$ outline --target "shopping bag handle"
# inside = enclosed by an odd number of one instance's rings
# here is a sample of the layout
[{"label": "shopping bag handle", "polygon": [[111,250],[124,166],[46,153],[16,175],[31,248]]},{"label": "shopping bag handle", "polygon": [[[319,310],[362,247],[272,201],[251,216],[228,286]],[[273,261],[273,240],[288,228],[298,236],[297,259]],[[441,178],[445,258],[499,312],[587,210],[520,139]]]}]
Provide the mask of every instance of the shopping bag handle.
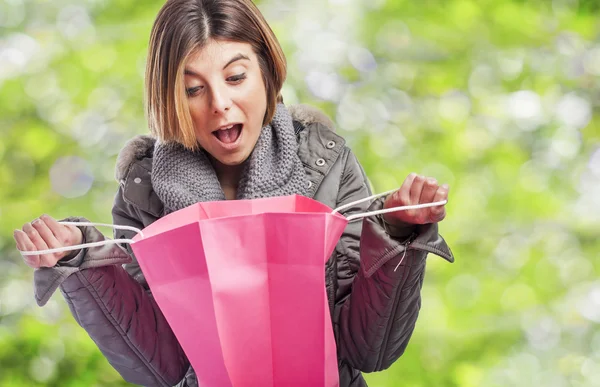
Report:
[{"label": "shopping bag handle", "polygon": [[[33,251],[20,251],[21,255],[25,256],[45,254],[52,254],[60,252],[72,251],[90,247],[95,247],[113,244],[125,243],[132,244],[136,242],[131,239],[108,239],[103,241],[87,243],[50,249]],[[107,227],[119,230],[123,230],[134,231],[144,237],[142,230],[135,227],[100,223],[84,222],[69,222],[66,221],[57,223],[64,225],[81,226],[90,226]]]},{"label": "shopping bag handle", "polygon": [[[123,243],[132,244],[136,242],[131,239],[107,239],[107,240],[57,248],[33,251],[20,251],[21,255],[25,256],[45,254],[51,254],[61,252],[72,251],[90,247],[96,247],[106,245]],[[399,211],[432,207],[446,204],[447,200],[437,202],[395,207],[391,208],[350,215],[346,218],[349,222],[371,216]],[[84,222],[69,222],[65,221],[59,223],[64,225],[81,226],[107,227],[119,230],[123,230],[134,231],[144,237],[142,230],[131,226],[115,225],[102,223]],[[332,215],[344,209],[366,201],[368,201],[390,194],[396,190],[391,190],[385,192],[373,195],[341,206],[333,210]]]},{"label": "shopping bag handle", "polygon": [[[351,215],[346,218],[349,222],[371,216],[376,215],[400,211],[407,210],[418,209],[443,205],[447,204],[447,200],[443,200],[436,202],[413,205],[401,206],[384,209]],[[385,192],[373,195],[341,206],[333,210],[332,214],[336,213],[343,209],[348,208],[360,203],[378,198],[392,193],[397,190],[391,190]]]}]

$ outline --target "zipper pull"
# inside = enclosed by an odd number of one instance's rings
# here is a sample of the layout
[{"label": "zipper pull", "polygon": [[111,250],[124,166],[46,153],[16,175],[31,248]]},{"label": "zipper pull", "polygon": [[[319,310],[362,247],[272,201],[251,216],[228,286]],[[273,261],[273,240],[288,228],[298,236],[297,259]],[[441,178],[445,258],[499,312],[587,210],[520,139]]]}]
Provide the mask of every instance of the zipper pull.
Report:
[{"label": "zipper pull", "polygon": [[417,233],[413,232],[409,238],[408,238],[404,244],[403,243],[404,249],[403,254],[399,262],[395,268],[394,271],[395,273],[397,270],[404,260],[406,256],[407,251],[410,244],[415,238],[416,240]]}]

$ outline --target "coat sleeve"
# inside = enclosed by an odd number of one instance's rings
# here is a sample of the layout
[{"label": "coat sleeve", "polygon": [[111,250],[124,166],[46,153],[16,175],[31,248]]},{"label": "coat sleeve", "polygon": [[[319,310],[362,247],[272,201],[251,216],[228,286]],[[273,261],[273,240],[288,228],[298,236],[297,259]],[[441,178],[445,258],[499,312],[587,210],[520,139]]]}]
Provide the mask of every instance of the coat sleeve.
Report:
[{"label": "coat sleeve", "polygon": [[[84,249],[75,257],[55,267],[39,269],[34,272],[35,291],[38,304],[43,305],[55,289],[59,287],[75,319],[86,331],[110,363],[127,382],[145,386],[174,386],[183,379],[189,367],[189,363],[180,345],[152,296],[143,285],[137,282],[120,264],[132,262],[132,253],[117,245],[109,245]],[[130,207],[123,202],[121,188],[116,196],[113,212],[113,220],[115,224],[126,225],[143,228],[130,211]],[[97,242],[106,239],[95,227],[81,227],[86,242]],[[134,235],[118,235],[129,238]]]},{"label": "coat sleeve", "polygon": [[[454,258],[449,248],[438,232],[437,223],[419,226],[408,225],[404,228],[391,230],[384,222],[381,216],[373,216],[360,221],[350,222],[336,247],[338,276],[334,317],[339,360],[362,372],[372,372],[387,369],[403,354],[414,329],[421,303],[420,293],[424,278],[426,257],[430,251],[453,263]],[[371,194],[364,171],[351,151],[346,160],[338,195],[338,206],[364,198]],[[345,216],[383,208],[382,197],[371,204],[365,203],[358,204],[344,211]]]}]

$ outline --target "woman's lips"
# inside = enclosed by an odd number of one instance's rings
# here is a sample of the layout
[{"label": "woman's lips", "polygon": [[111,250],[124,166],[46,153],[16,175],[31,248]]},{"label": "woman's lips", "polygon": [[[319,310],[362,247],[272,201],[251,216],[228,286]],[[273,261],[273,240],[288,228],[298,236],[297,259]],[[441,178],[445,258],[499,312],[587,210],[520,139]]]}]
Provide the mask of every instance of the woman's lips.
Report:
[{"label": "woman's lips", "polygon": [[227,150],[234,150],[240,145],[241,141],[243,125],[241,124],[234,124],[231,128],[225,129],[220,129],[211,133],[216,137],[218,144]]},{"label": "woman's lips", "polygon": [[225,144],[230,144],[234,143],[239,137],[241,133],[242,125],[240,124],[235,124],[228,129],[220,129],[212,133],[217,137],[217,139]]}]

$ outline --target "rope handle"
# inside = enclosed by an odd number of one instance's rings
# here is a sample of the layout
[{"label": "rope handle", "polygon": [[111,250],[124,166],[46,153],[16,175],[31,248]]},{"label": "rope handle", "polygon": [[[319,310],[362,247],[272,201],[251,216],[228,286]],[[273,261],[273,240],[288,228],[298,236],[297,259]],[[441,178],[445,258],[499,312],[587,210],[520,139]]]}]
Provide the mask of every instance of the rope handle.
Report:
[{"label": "rope handle", "polygon": [[[60,252],[72,251],[90,247],[96,247],[106,245],[124,243],[132,244],[135,243],[132,239],[107,239],[107,240],[76,245],[57,248],[33,251],[20,251],[21,255],[26,256],[45,254],[52,254]],[[57,222],[64,225],[79,226],[92,226],[107,227],[119,230],[123,230],[134,231],[144,237],[142,230],[135,227],[100,223],[84,222]]]},{"label": "rope handle", "polygon": [[[19,251],[24,256],[47,254],[78,250],[84,248],[123,243],[133,244],[135,241],[131,239],[112,239],[98,242],[94,242],[76,245],[50,249],[33,251]],[[439,206],[447,204],[447,200],[437,202],[403,206],[351,215],[347,217],[348,222],[371,216],[399,211]],[[142,230],[135,227],[107,224],[103,223],[83,222],[58,222],[63,225],[107,227],[119,230],[123,230],[134,231],[144,237]],[[391,190],[385,192],[373,195],[341,206],[333,210],[332,214],[337,213],[342,210],[360,203],[378,198],[390,194],[396,190]]]},{"label": "rope handle", "polygon": [[[443,200],[437,202],[403,206],[396,207],[367,212],[359,214],[354,214],[347,217],[348,222],[352,221],[375,215],[407,210],[418,209],[430,207],[434,207],[447,204],[447,200]],[[392,193],[397,190],[391,190],[385,192],[373,195],[341,206],[333,210],[331,214],[337,213],[341,210],[348,208],[360,203],[378,198]]]}]

